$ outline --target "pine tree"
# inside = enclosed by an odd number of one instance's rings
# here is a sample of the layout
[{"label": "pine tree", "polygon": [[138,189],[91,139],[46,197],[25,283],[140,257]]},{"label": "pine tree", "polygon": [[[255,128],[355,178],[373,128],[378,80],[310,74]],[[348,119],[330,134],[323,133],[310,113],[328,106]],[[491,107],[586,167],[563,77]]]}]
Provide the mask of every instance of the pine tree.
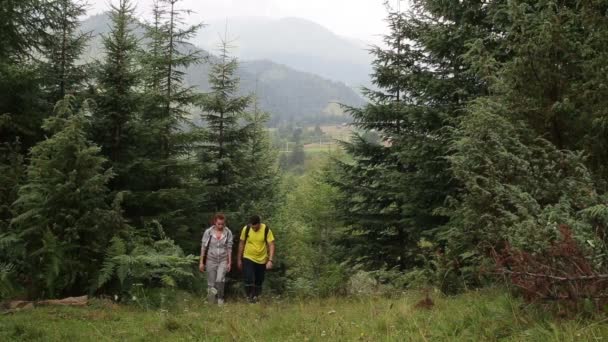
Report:
[{"label": "pine tree", "polygon": [[[476,1],[452,2],[427,0],[413,2],[410,12],[389,11],[388,20],[390,32],[385,38],[386,48],[375,47],[371,52],[375,56],[373,82],[380,90],[366,90],[370,102],[365,108],[351,108],[355,126],[362,132],[354,134],[352,141],[343,144],[353,161],[338,162],[338,169],[330,181],[342,191],[336,204],[349,228],[342,240],[352,262],[363,264],[373,269],[381,267],[406,269],[419,265],[418,243],[423,236],[433,236],[447,221],[447,217],[436,213],[448,196],[458,190],[445,156],[449,155],[448,144],[451,139],[449,128],[461,114],[467,102],[486,92],[484,83],[471,72],[471,67],[463,62],[462,55],[467,52],[467,42],[476,38],[488,36],[492,28],[490,20],[496,3],[488,5]],[[377,131],[382,140],[382,145],[365,140],[365,131]]]},{"label": "pine tree", "polygon": [[82,91],[87,76],[86,65],[79,64],[78,60],[87,42],[90,38],[90,34],[79,32],[80,19],[86,12],[86,4],[79,0],[57,0],[52,2],[57,18],[50,33],[42,41],[44,61],[41,68],[42,75],[49,108],[53,108],[56,102],[62,99],[68,94],[77,94]]},{"label": "pine tree", "polygon": [[196,220],[192,220],[192,215],[197,215],[196,204],[197,196],[202,196],[195,177],[195,162],[191,157],[193,145],[197,138],[187,112],[197,97],[193,87],[184,86],[184,70],[189,66],[202,60],[199,53],[187,42],[202,25],[184,26],[182,16],[189,11],[177,9],[178,0],[160,0],[154,2],[153,14],[155,20],[147,27],[146,34],[147,48],[142,58],[143,86],[144,93],[141,120],[136,134],[138,138],[137,155],[132,164],[129,172],[138,176],[130,181],[131,196],[126,199],[126,214],[139,226],[144,226],[145,222],[157,220],[164,226],[167,233],[181,245],[185,240],[192,245],[192,236],[199,233]]},{"label": "pine tree", "polygon": [[0,143],[14,143],[16,139],[20,140],[23,150],[26,151],[43,137],[40,129],[46,108],[42,99],[40,78],[37,72],[37,64],[36,59],[42,52],[42,42],[47,36],[56,19],[51,2],[35,0],[8,0],[0,2],[0,67]]},{"label": "pine tree", "polygon": [[280,180],[277,159],[277,152],[273,150],[269,135],[266,126],[270,116],[268,113],[262,111],[258,108],[257,95],[253,99],[253,108],[251,112],[244,113],[249,132],[249,139],[244,143],[243,159],[239,168],[246,170],[243,176],[243,187],[240,198],[241,204],[241,212],[244,219],[249,215],[246,214],[254,212],[264,217],[269,217],[275,211],[278,199]]},{"label": "pine tree", "polygon": [[41,41],[47,36],[49,28],[54,24],[57,19],[54,15],[53,3],[49,1],[29,0],[8,0],[0,2],[0,39],[3,43],[0,47],[0,61],[22,62],[30,58],[35,54],[41,51]]},{"label": "pine tree", "polygon": [[95,97],[96,107],[93,125],[94,135],[103,152],[109,159],[117,176],[112,180],[112,187],[116,190],[124,190],[128,187],[129,179],[138,177],[129,173],[128,165],[136,155],[137,139],[136,135],[142,96],[137,90],[140,80],[140,75],[136,63],[136,58],[138,51],[138,41],[133,31],[134,17],[134,8],[130,0],[120,0],[117,6],[112,5],[110,16],[112,27],[108,36],[104,37],[105,61],[99,68],[97,80],[97,93]]},{"label": "pine tree", "polygon": [[0,234],[8,232],[9,223],[15,214],[12,204],[17,198],[17,194],[19,187],[23,184],[25,173],[25,161],[21,149],[21,145],[18,139],[13,143],[5,143],[0,146]]},{"label": "pine tree", "polygon": [[608,54],[608,24],[602,14],[606,9],[605,3],[597,2],[574,3],[551,0],[537,1],[511,1],[504,11],[510,20],[509,34],[503,43],[515,57],[505,61],[488,59],[487,56],[493,57],[492,53],[480,48],[475,51],[475,61],[486,70],[495,70],[503,82],[493,82],[495,94],[500,94],[503,102],[538,134],[552,142],[558,149],[583,150],[589,157],[587,163],[601,192],[608,191],[608,166],[608,140],[605,109],[608,100],[603,70]]},{"label": "pine tree", "polygon": [[492,250],[500,250],[505,244],[532,253],[543,254],[550,243],[559,238],[559,225],[567,225],[579,241],[586,241],[595,260],[605,260],[605,237],[596,231],[607,224],[601,216],[586,215],[603,207],[600,199],[606,190],[606,140],[603,109],[606,101],[603,76],[596,72],[606,59],[606,35],[608,24],[597,14],[605,12],[605,5],[596,2],[575,3],[548,1],[511,1],[492,24],[504,30],[498,50],[486,44],[487,39],[477,39],[469,43],[470,50],[462,59],[472,66],[478,77],[487,83],[489,91],[487,95],[471,103],[456,128],[449,159],[455,178],[462,185],[458,193],[449,200],[444,212],[451,217],[445,228],[446,254],[461,270],[467,270],[469,284],[476,281],[471,277],[487,259]]},{"label": "pine tree", "polygon": [[15,206],[19,214],[11,223],[12,229],[25,243],[27,260],[22,271],[31,296],[51,297],[66,294],[81,294],[96,274],[97,268],[103,257],[103,252],[110,238],[117,229],[119,212],[109,207],[107,183],[113,175],[111,170],[104,170],[105,158],[100,155],[100,149],[86,139],[87,121],[84,112],[73,112],[77,105],[74,98],[69,96],[58,104],[56,114],[45,121],[44,128],[51,137],[36,145],[31,151],[31,161],[27,171],[26,184],[20,188]]},{"label": "pine tree", "polygon": [[218,211],[234,211],[238,208],[239,198],[242,194],[244,176],[248,173],[248,169],[256,166],[244,164],[245,144],[249,141],[251,132],[250,127],[240,125],[239,120],[244,119],[244,114],[251,102],[251,96],[238,96],[239,79],[235,76],[238,66],[237,60],[229,56],[229,46],[225,39],[221,45],[219,60],[213,64],[209,77],[212,92],[203,97],[200,104],[205,125],[202,144],[198,156],[201,168],[200,179],[206,183],[209,193],[208,199],[203,205],[209,212]]}]

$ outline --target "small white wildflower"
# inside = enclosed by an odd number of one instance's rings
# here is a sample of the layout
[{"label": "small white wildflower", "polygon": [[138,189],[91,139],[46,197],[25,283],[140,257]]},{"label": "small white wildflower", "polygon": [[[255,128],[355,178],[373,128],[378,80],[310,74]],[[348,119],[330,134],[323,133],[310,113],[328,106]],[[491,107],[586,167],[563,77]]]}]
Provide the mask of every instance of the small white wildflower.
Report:
[{"label": "small white wildflower", "polygon": [[134,295],[133,294],[132,299],[133,301],[137,301],[137,297]]},{"label": "small white wildflower", "polygon": [[117,301],[118,300],[118,296],[116,295],[114,295],[114,300]]}]

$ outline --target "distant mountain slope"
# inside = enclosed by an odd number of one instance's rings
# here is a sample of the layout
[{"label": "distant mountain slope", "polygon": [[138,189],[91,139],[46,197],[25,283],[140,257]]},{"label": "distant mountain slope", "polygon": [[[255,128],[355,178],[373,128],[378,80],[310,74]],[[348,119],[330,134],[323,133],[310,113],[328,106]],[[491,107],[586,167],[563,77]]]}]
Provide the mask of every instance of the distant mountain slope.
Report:
[{"label": "distant mountain slope", "polygon": [[[261,109],[271,113],[271,125],[275,125],[280,122],[289,120],[315,122],[341,122],[348,121],[348,117],[336,110],[334,103],[340,103],[356,106],[363,104],[363,99],[351,88],[342,83],[328,80],[313,74],[294,70],[290,67],[272,62],[268,60],[240,60],[240,67],[237,73],[241,79],[241,94],[248,94],[257,92]],[[86,19],[82,24],[82,30],[92,32],[94,36],[85,52],[85,59],[89,60],[101,58],[102,50],[101,41],[101,34],[109,33],[109,18],[105,15],[98,15]],[[191,85],[196,86],[203,91],[209,91],[208,76],[210,64],[202,63],[189,68],[186,73],[186,81]],[[139,34],[143,33],[142,28],[136,28]],[[211,54],[209,59],[212,61],[216,58]],[[204,55],[209,55],[205,50],[201,50]]]},{"label": "distant mountain slope", "polygon": [[364,43],[353,39],[339,36],[319,24],[300,18],[290,18],[276,19],[256,17],[237,17],[219,21],[210,21],[205,29],[200,31],[195,41],[196,45],[206,49],[213,49],[216,45],[219,36],[223,36],[227,27],[229,38],[234,39],[238,57],[244,59],[267,59],[303,71],[313,73],[334,80],[344,82],[357,89],[362,85],[369,85],[372,59]]}]

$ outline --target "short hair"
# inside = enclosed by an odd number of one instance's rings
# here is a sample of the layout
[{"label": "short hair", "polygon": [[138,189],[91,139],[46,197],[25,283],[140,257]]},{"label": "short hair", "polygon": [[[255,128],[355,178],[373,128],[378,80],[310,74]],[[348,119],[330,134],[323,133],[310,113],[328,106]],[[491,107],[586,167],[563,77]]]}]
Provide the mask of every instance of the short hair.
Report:
[{"label": "short hair", "polygon": [[213,223],[214,223],[218,220],[225,220],[226,218],[224,214],[222,213],[216,213],[213,218]]},{"label": "short hair", "polygon": [[260,224],[261,220],[260,216],[258,215],[253,215],[252,217],[251,215],[249,222],[251,225],[255,225]]}]

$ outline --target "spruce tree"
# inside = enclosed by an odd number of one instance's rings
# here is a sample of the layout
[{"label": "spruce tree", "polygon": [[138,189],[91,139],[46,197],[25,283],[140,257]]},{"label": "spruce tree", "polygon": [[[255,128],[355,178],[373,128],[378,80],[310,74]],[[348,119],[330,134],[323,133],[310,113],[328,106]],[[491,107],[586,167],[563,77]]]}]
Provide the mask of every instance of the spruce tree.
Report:
[{"label": "spruce tree", "polygon": [[134,7],[130,0],[120,0],[116,6],[112,5],[110,16],[112,26],[108,35],[102,39],[105,52],[105,58],[98,71],[97,84],[97,92],[95,98],[96,106],[93,124],[93,130],[96,141],[110,161],[116,174],[112,182],[113,190],[124,190],[128,188],[129,179],[138,177],[129,173],[128,166],[136,155],[137,139],[136,135],[142,96],[137,89],[140,82],[140,74],[136,62],[138,50],[138,40],[133,32],[134,18]]},{"label": "spruce tree", "polygon": [[266,126],[270,116],[268,113],[264,112],[259,109],[256,95],[253,101],[253,106],[252,110],[245,113],[245,121],[249,131],[249,139],[244,143],[243,159],[241,163],[240,168],[246,171],[243,177],[243,187],[240,198],[241,204],[241,212],[245,219],[248,213],[256,212],[263,217],[268,217],[273,214],[277,206],[280,181],[280,177],[278,169],[277,154],[273,148],[271,142]]},{"label": "spruce tree", "polygon": [[[330,181],[342,191],[336,204],[349,228],[341,241],[349,252],[345,257],[374,269],[381,267],[405,269],[420,265],[418,243],[423,236],[434,237],[447,221],[447,216],[437,214],[447,197],[458,189],[445,156],[449,155],[450,127],[461,114],[467,102],[486,92],[484,83],[474,75],[461,56],[467,52],[467,43],[475,38],[487,36],[492,28],[490,20],[496,3],[488,5],[478,2],[451,2],[427,0],[413,2],[409,12],[389,11],[388,21],[390,32],[385,38],[386,48],[376,47],[371,51],[374,56],[372,81],[379,90],[367,90],[365,94],[371,102],[362,108],[352,108],[351,113],[358,131],[344,147],[352,159],[337,163],[338,169]],[[365,132],[374,130],[383,139],[380,145],[364,139]]]},{"label": "spruce tree", "polygon": [[106,246],[117,227],[119,213],[108,205],[108,191],[107,184],[113,175],[111,170],[104,170],[105,158],[100,155],[100,149],[87,140],[87,120],[83,111],[73,112],[78,105],[74,98],[69,96],[58,104],[56,114],[45,121],[44,128],[50,137],[33,147],[30,155],[31,161],[27,171],[26,183],[19,191],[15,207],[19,214],[11,223],[12,229],[25,244],[27,258],[22,270],[30,296],[53,297],[59,295],[81,294],[95,276]]},{"label": "spruce tree", "polygon": [[21,149],[20,140],[10,143],[5,143],[0,146],[0,234],[8,232],[8,228],[11,220],[15,214],[12,204],[17,198],[17,194],[19,187],[23,184],[25,173],[25,161]]},{"label": "spruce tree", "polygon": [[77,94],[82,91],[85,81],[88,77],[87,72],[87,66],[79,63],[79,59],[86,44],[90,37],[89,33],[79,32],[80,19],[86,12],[86,4],[80,0],[57,0],[52,2],[54,11],[57,18],[54,23],[49,34],[42,41],[44,61],[40,71],[42,75],[49,108],[53,108],[56,102],[62,99],[68,94]]},{"label": "spruce tree", "polygon": [[25,152],[43,137],[40,129],[46,108],[42,100],[44,96],[41,92],[41,84],[37,69],[38,64],[36,60],[42,52],[42,41],[47,37],[48,33],[55,24],[56,18],[51,2],[34,0],[9,0],[0,2],[0,68],[0,143],[14,143],[18,137]]},{"label": "spruce tree", "polygon": [[141,60],[143,69],[143,87],[144,93],[141,119],[136,133],[138,137],[137,156],[130,167],[130,172],[139,176],[130,180],[131,196],[127,199],[126,212],[140,226],[157,219],[163,226],[170,237],[178,239],[178,243],[186,241],[192,245],[192,235],[198,235],[197,222],[191,217],[196,214],[196,197],[201,195],[195,176],[195,162],[191,157],[193,145],[197,138],[188,113],[197,96],[193,88],[184,84],[184,70],[192,64],[202,62],[199,54],[188,41],[202,25],[184,26],[183,15],[189,12],[178,9],[179,0],[160,0],[154,2],[153,15],[153,22],[147,26],[146,33],[147,46]]},{"label": "spruce tree", "polygon": [[202,145],[199,150],[198,156],[200,165],[200,179],[206,183],[209,194],[203,205],[209,212],[218,211],[236,211],[243,193],[244,178],[249,168],[257,167],[253,165],[244,164],[245,146],[250,138],[251,131],[249,126],[243,126],[239,121],[243,119],[245,112],[252,100],[252,96],[238,96],[239,78],[235,75],[239,64],[236,59],[229,56],[229,50],[228,41],[222,41],[219,59],[213,64],[209,76],[209,82],[211,86],[211,92],[203,96],[199,105],[202,111],[202,118],[205,124]]},{"label": "spruce tree", "polygon": [[498,51],[487,45],[487,39],[477,39],[469,43],[470,50],[463,58],[488,85],[489,93],[469,105],[465,114],[458,123],[451,146],[450,166],[461,186],[458,193],[447,203],[445,213],[451,217],[445,228],[446,254],[462,270],[468,270],[469,283],[475,281],[471,277],[494,250],[500,251],[506,244],[526,252],[543,254],[550,243],[560,238],[559,225],[566,225],[579,241],[586,241],[589,254],[598,260],[605,254],[605,237],[596,230],[606,225],[605,206],[600,199],[606,190],[606,141],[604,111],[606,100],[603,75],[596,72],[607,56],[606,34],[608,26],[601,15],[606,5],[595,2],[574,3],[549,1],[513,1],[503,8],[502,14],[494,18],[494,26],[504,30]]}]

